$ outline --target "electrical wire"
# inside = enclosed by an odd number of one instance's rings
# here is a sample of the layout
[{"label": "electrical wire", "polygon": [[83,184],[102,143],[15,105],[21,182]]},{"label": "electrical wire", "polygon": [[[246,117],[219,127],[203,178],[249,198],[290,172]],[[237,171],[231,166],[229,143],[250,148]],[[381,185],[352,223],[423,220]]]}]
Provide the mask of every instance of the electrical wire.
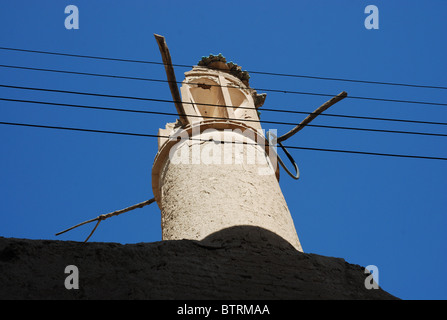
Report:
[{"label": "electrical wire", "polygon": [[[5,122],[1,121],[0,124],[3,125],[19,126],[41,128],[64,130],[83,132],[98,133],[109,134],[122,135],[144,137],[161,138],[173,138],[169,136],[150,134],[123,132],[105,130],[89,129],[68,127],[44,125],[30,124],[9,122]],[[436,160],[447,160],[447,158],[439,157],[426,156],[416,155],[408,155],[396,154],[382,153],[370,152],[347,150],[334,149],[316,148],[309,147],[291,146],[283,146],[286,148],[293,149],[306,150],[319,151],[334,152],[380,156],[396,157],[409,158],[419,159]],[[233,141],[220,141],[220,143],[232,143],[255,144],[253,143],[241,142]],[[210,141],[204,139],[188,138],[191,140],[206,141]]]},{"label": "electrical wire", "polygon": [[[7,85],[3,84],[0,84],[0,87],[11,88],[15,89],[28,90],[40,91],[49,92],[62,93],[82,95],[102,97],[113,98],[129,99],[147,101],[169,103],[173,103],[174,101],[166,99],[148,98],[128,96],[116,95],[93,93],[74,91],[43,88],[28,87]],[[196,103],[196,105],[210,106],[217,107],[230,107],[242,109],[253,109],[258,110],[252,107],[234,106],[221,105],[202,103]],[[189,102],[181,102],[187,104],[193,104],[195,103]],[[267,109],[263,109],[264,111]]]},{"label": "electrical wire", "polygon": [[[166,80],[125,76],[111,75],[90,73],[70,71],[38,68],[18,66],[4,65],[0,65],[0,67],[22,69],[26,70],[43,71],[62,73],[79,75],[94,76],[113,78],[132,80],[138,80],[160,82],[166,83],[170,81]],[[443,125],[447,125],[447,123],[443,122],[426,121],[416,120],[386,118],[380,117],[358,116],[349,115],[329,114],[320,114],[323,116],[342,117],[346,118],[361,119],[369,120],[392,121],[398,122],[417,123],[422,124]],[[275,109],[267,108],[263,108],[262,111],[281,112],[286,113],[309,114],[309,112],[306,112],[294,110]],[[238,87],[232,86],[220,86],[223,87],[227,87],[236,88]],[[177,81],[176,83],[182,83]],[[262,90],[266,92],[266,89]],[[194,83],[188,83],[191,84],[196,84]],[[219,86],[221,85],[214,85]]]},{"label": "electrical wire", "polygon": [[[376,81],[352,79],[331,77],[304,75],[295,74],[279,73],[260,71],[251,71],[247,70],[247,72],[254,74],[258,74],[274,76],[291,77],[304,78],[320,80],[351,82],[369,84],[400,86],[420,88],[441,89],[447,89],[445,86],[424,85],[392,82]],[[54,52],[35,50],[15,48],[5,47],[0,47],[1,50],[5,50],[21,52],[35,53],[53,55],[82,58],[123,62],[139,63],[146,64],[164,65],[164,63],[152,61],[131,59],[116,58],[99,56],[86,55]],[[192,68],[192,65],[178,64],[172,64],[172,66],[179,67]]]},{"label": "electrical wire", "polygon": [[[80,108],[87,109],[92,109],[110,111],[128,112],[132,113],[153,114],[160,115],[179,116],[179,114],[170,112],[165,112],[145,110],[126,109],[110,107],[94,106],[74,104],[61,103],[42,101],[4,98],[0,97],[0,101],[14,102],[47,105],[62,107]],[[320,128],[337,129],[352,130],[374,132],[389,133],[406,134],[421,135],[434,136],[447,137],[447,134],[437,133],[418,132],[393,130],[363,128],[339,126],[309,124],[305,126]],[[244,119],[245,122],[254,122],[271,124],[288,125],[296,126],[296,123],[279,121],[248,119]],[[241,120],[236,118],[218,117],[186,114],[185,114],[183,116],[220,120],[230,120],[239,121]]]},{"label": "electrical wire", "polygon": [[[106,74],[102,74],[82,72],[61,70],[38,68],[18,66],[4,65],[0,65],[0,67],[20,69],[38,71],[43,71],[50,72],[71,74],[91,76],[114,78],[120,79],[135,80],[145,81],[162,82],[171,82],[167,80],[147,78],[138,77],[122,76]],[[377,101],[399,103],[406,103],[428,105],[447,106],[447,103],[443,103],[422,101],[380,98],[373,97],[351,96],[352,95],[345,97],[351,99],[356,99]],[[259,88],[251,88],[258,91],[273,92],[290,94],[307,95],[315,96],[330,97],[334,96],[334,94],[297,91],[273,89]],[[233,88],[239,88],[236,86],[226,86]],[[177,85],[182,82],[176,81]],[[213,85],[216,86],[222,86],[218,85]]]}]

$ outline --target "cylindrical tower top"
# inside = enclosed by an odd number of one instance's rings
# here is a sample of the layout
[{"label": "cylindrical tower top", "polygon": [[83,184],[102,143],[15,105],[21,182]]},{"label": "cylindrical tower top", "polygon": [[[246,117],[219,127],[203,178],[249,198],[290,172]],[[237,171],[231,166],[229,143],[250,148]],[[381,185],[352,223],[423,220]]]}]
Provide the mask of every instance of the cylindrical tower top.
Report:
[{"label": "cylindrical tower top", "polygon": [[258,109],[262,106],[266,98],[266,94],[258,94],[257,91],[249,87],[249,75],[247,71],[242,71],[241,67],[231,62],[227,63],[223,56],[220,54],[216,56],[212,55],[203,58],[192,70],[185,73],[185,78],[182,84],[181,89],[182,103],[187,123],[177,124],[168,124],[167,130],[162,130],[159,135],[164,136],[159,139],[159,148],[168,140],[164,138],[173,132],[173,128],[180,125],[191,125],[210,120],[221,121],[225,121],[230,120],[239,122],[258,131],[262,129],[259,120],[259,113]]}]

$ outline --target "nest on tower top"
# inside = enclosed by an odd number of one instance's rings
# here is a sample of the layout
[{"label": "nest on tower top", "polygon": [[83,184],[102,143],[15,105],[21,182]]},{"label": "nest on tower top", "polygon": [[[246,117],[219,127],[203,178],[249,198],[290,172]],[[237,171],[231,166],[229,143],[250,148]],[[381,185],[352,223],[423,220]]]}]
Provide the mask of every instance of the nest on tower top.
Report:
[{"label": "nest on tower top", "polygon": [[243,71],[241,67],[236,64],[232,62],[227,62],[225,56],[224,58],[220,52],[217,56],[212,54],[205,56],[199,61],[198,66],[202,66],[227,72],[240,79],[245,85],[249,86],[249,82],[250,76],[247,71]]},{"label": "nest on tower top", "polygon": [[[203,56],[201,60],[198,62],[198,66],[201,66],[209,68],[223,71],[227,72],[241,80],[243,84],[249,87],[249,82],[250,76],[248,71],[243,71],[240,66],[232,62],[227,62],[225,57],[220,53],[217,55],[210,54],[209,56]],[[256,90],[253,90],[253,96],[256,108],[261,107],[264,103],[267,94],[257,94]]]}]

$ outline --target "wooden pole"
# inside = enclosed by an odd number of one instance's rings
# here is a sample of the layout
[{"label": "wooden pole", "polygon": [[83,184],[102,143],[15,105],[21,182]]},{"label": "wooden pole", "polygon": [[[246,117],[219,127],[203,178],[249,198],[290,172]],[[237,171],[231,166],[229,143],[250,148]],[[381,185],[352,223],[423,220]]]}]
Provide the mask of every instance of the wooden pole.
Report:
[{"label": "wooden pole", "polygon": [[104,214],[101,215],[93,219],[88,220],[78,224],[63,231],[59,232],[55,234],[57,236],[78,227],[88,223],[90,223],[94,221],[97,221],[96,225],[87,238],[84,242],[87,242],[88,240],[92,235],[98,226],[101,221],[111,217],[116,216],[129,211],[149,205],[155,202],[155,198],[153,198],[137,204],[136,204],[127,208],[121,209],[110,213]]},{"label": "wooden pole", "polygon": [[314,119],[323,112],[336,103],[347,97],[347,92],[344,91],[339,94],[323,104],[313,112],[306,117],[303,121],[291,130],[285,134],[280,137],[277,138],[277,142],[281,142],[284,141],[292,136],[302,129]]},{"label": "wooden pole", "polygon": [[188,123],[183,106],[181,98],[177,84],[169,50],[164,37],[160,35],[154,34],[156,41],[157,41],[162,58],[164,64],[168,82],[174,103],[180,118],[183,125]]}]

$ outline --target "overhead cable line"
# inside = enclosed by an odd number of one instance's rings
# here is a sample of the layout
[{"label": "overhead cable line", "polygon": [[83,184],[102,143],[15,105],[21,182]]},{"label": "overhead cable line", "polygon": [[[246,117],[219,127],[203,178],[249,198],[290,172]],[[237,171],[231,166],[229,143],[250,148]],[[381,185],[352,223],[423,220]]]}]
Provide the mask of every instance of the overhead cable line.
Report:
[{"label": "overhead cable line", "polygon": [[[42,128],[83,132],[99,133],[108,134],[122,135],[143,137],[162,138],[173,138],[169,136],[150,134],[135,133],[103,130],[89,129],[68,127],[56,126],[42,125],[21,123],[9,122],[5,122],[1,121],[0,125],[22,126],[27,127]],[[447,160],[447,158],[442,157],[438,157],[415,155],[392,154],[386,153],[369,152],[348,150],[333,149],[319,148],[305,147],[295,146],[283,146],[286,148],[302,150],[322,151],[331,152],[346,153],[355,154],[372,155],[379,156],[398,157],[419,159],[436,160]],[[220,143],[232,143],[255,144],[255,143],[242,142],[234,141],[220,141]],[[191,140],[204,141],[209,141],[209,139],[187,138]]]},{"label": "overhead cable line", "polygon": [[[4,98],[0,97],[0,101],[14,102],[47,105],[51,105],[61,107],[65,107],[89,109],[135,113],[178,116],[180,114],[169,112],[165,112],[144,110],[127,109],[108,107],[73,104],[31,100]],[[447,137],[447,134],[437,133],[418,132],[393,130],[381,129],[363,128],[339,126],[309,124],[307,126],[319,128],[351,130],[373,132],[420,135],[434,136]],[[248,119],[243,120],[247,122],[254,122],[271,124],[288,125],[296,126],[296,123],[279,121]],[[241,120],[236,118],[218,117],[200,115],[182,114],[185,116],[202,118],[206,119],[223,120]]]},{"label": "overhead cable line", "polygon": [[[42,88],[28,87],[0,84],[0,87],[10,88],[24,90],[29,90],[49,92],[62,93],[81,95],[94,96],[112,98],[129,99],[133,100],[148,101],[168,103],[172,103],[172,100],[164,99],[151,98],[127,96],[106,94],[74,91],[63,90]],[[390,121],[415,122],[415,120],[403,120],[395,119],[379,118],[367,117],[355,116],[339,115],[323,114],[321,115],[340,117],[349,117],[363,119],[385,120]],[[252,107],[220,105],[203,103],[195,103],[198,105],[220,107],[230,107],[242,109],[257,109]],[[270,109],[266,108],[262,108],[262,111],[285,112],[289,113],[310,114],[307,112],[296,111],[290,110]],[[438,124],[444,125],[446,123],[439,122],[435,122],[421,121],[417,123]],[[194,104],[191,102],[181,102],[188,104]]]},{"label": "overhead cable line", "polygon": [[[157,62],[140,60],[119,58],[105,57],[87,55],[75,54],[57,52],[53,52],[37,50],[24,49],[16,48],[4,47],[0,47],[1,50],[5,50],[22,52],[35,53],[51,55],[65,56],[70,57],[84,58],[100,60],[104,60],[122,62],[149,64],[164,65],[162,62]],[[191,66],[185,65],[174,65],[180,67],[189,67]]]},{"label": "overhead cable line", "polygon": [[[71,74],[102,77],[122,79],[133,80],[147,81],[158,82],[166,82],[170,83],[171,81],[166,80],[162,79],[157,79],[137,77],[124,76],[105,74],[89,73],[85,72],[71,71],[50,69],[29,67],[18,66],[4,65],[0,65],[0,67],[9,68],[38,71],[43,71],[50,72]],[[346,98],[355,99],[368,100],[377,101],[399,103],[408,103],[415,104],[432,105],[447,106],[447,103],[443,103],[424,101],[405,100],[397,99],[380,98],[374,97],[353,96],[349,96]],[[251,88],[258,91],[273,92],[289,94],[308,95],[315,96],[332,97],[334,94],[312,92],[300,91],[296,91],[279,89],[257,88]],[[232,88],[239,88],[236,86],[225,86]],[[183,82],[178,81],[174,81],[178,84],[180,84]],[[211,85],[212,86],[216,86],[223,87],[220,85]]]},{"label": "overhead cable line", "polygon": [[[0,65],[0,67],[13,68],[23,69],[27,70],[44,71],[82,75],[115,78],[133,80],[138,80],[160,82],[170,82],[167,80],[135,77],[112,75],[99,74],[71,71],[36,68],[19,66]],[[389,118],[378,117],[362,116],[344,115],[334,114],[320,114],[323,116],[327,116],[349,118],[371,120],[373,120],[403,122],[424,124],[441,125],[447,125],[447,123],[441,122],[428,121],[414,120],[403,119]],[[262,108],[263,111],[279,112],[286,113],[309,114],[309,112],[300,111],[294,110],[274,109],[268,108]],[[214,85],[217,86],[223,87],[238,88],[235,86],[226,86]],[[266,91],[270,89],[257,89],[262,91]],[[182,83],[177,81],[176,83]],[[196,84],[194,83],[188,83],[191,84]],[[209,85],[213,86],[212,84]]]},{"label": "overhead cable line", "polygon": [[[399,86],[435,89],[447,89],[446,86],[423,85],[417,84],[402,83],[392,82],[376,81],[352,79],[329,77],[305,75],[293,74],[279,73],[260,71],[247,70],[247,72],[254,74],[258,74],[274,76],[304,78],[320,80],[338,81],[371,84]],[[0,47],[1,50],[5,50],[23,52],[44,54],[53,55],[82,58],[123,62],[138,63],[147,64],[164,65],[164,62],[131,59],[117,58],[98,56],[75,54],[35,50],[15,48],[5,47]],[[178,64],[172,64],[172,66],[189,68],[193,67],[192,65]]]}]

